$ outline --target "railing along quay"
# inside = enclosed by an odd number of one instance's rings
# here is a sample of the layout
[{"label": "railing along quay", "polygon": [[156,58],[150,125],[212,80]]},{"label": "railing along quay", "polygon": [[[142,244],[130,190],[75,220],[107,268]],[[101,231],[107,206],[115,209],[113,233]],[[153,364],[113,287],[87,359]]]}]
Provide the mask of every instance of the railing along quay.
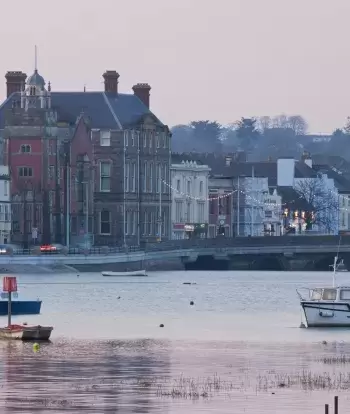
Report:
[{"label": "railing along quay", "polygon": [[35,248],[29,249],[13,249],[12,254],[15,255],[32,255],[36,253],[46,255],[55,255],[59,254],[60,255],[64,254],[71,255],[81,254],[90,255],[98,255],[115,254],[119,254],[136,252],[141,251],[140,247],[138,246],[116,247],[102,246],[101,247],[85,248],[71,248],[67,251],[63,253],[61,250],[47,251],[39,253],[35,251]]},{"label": "railing along quay", "polygon": [[[162,252],[178,250],[195,249],[203,249],[207,248],[211,249],[240,248],[278,247],[309,246],[315,248],[327,246],[332,247],[338,246],[340,241],[340,248],[350,247],[350,236],[342,236],[341,239],[337,236],[311,236],[305,237],[301,236],[243,237],[239,237],[231,238],[221,237],[202,239],[168,240],[156,243],[146,243],[141,246],[128,246],[124,247],[118,246],[104,246],[88,248],[71,248],[63,253],[71,255],[79,254],[94,255],[117,254],[137,252]],[[34,250],[39,248],[39,245],[30,249],[14,249],[13,255],[35,255]],[[58,251],[46,252],[43,254],[63,254],[59,249]]]}]

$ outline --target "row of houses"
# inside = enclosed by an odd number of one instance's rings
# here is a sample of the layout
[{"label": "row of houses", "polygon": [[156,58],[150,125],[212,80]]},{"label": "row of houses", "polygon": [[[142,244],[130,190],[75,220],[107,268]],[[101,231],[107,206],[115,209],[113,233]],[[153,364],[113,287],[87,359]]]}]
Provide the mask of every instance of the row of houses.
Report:
[{"label": "row of houses", "polygon": [[300,161],[290,158],[282,158],[274,162],[270,161],[253,163],[235,159],[234,155],[228,156],[218,156],[211,154],[174,154],[172,158],[171,172],[172,208],[172,237],[178,239],[196,236],[203,237],[216,237],[221,234],[227,237],[244,236],[278,236],[288,234],[336,234],[350,231],[350,178],[341,171],[326,164],[313,164],[310,154],[305,153]]}]

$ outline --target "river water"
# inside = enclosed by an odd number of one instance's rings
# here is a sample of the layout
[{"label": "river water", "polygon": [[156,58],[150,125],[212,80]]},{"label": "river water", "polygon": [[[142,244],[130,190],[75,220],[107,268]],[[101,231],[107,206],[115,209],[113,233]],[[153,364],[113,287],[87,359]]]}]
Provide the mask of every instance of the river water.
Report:
[{"label": "river water", "polygon": [[[330,285],[331,273],[295,272],[231,272],[153,272],[146,278],[106,278],[98,274],[18,275],[19,293],[20,298],[43,299],[42,315],[14,317],[14,322],[54,325],[51,344],[41,344],[39,352],[34,352],[31,343],[0,342],[0,413],[86,413],[203,413],[323,413],[325,403],[331,404],[335,395],[339,396],[341,414],[350,413],[350,330],[338,329],[300,329],[301,314],[295,288]],[[346,273],[337,281],[346,283]],[[5,324],[7,319],[0,316],[0,323]],[[185,286],[183,282],[196,282]]]}]

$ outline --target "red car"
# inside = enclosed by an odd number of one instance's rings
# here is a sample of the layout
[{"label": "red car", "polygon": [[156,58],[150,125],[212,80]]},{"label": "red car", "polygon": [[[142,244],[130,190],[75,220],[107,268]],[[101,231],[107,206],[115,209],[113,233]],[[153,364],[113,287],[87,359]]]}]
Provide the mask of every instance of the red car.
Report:
[{"label": "red car", "polygon": [[61,251],[62,246],[51,244],[49,245],[44,245],[40,246],[40,251],[43,253],[59,253],[60,249]]}]

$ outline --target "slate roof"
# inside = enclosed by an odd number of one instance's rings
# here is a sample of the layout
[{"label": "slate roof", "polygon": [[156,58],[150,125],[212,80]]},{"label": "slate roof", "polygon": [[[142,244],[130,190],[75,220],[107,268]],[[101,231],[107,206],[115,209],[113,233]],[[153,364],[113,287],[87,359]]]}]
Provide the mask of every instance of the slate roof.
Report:
[{"label": "slate roof", "polygon": [[[138,97],[133,94],[121,94],[116,95],[112,93],[98,92],[51,92],[51,104],[53,109],[57,110],[58,114],[58,121],[64,121],[74,124],[83,109],[86,116],[90,118],[92,128],[105,129],[123,129],[139,121],[144,115],[152,115],[159,124],[163,126],[161,122],[143,103]],[[20,93],[13,93],[0,107],[0,129],[4,129],[6,110],[11,109],[14,101],[20,101]]]},{"label": "slate roof", "polygon": [[331,167],[334,167],[345,175],[350,175],[350,163],[342,157],[341,156],[324,154],[313,154],[312,157],[313,163],[316,165],[327,165]]},{"label": "slate roof", "polygon": [[[253,168],[254,166],[254,175],[257,177],[267,177],[269,187],[277,187],[277,163],[269,161],[255,162],[235,162],[235,154],[224,155],[206,154],[188,154],[189,159],[208,165],[211,169],[211,176],[229,177],[246,176],[251,177]],[[295,161],[295,178],[317,178],[317,172],[315,171],[302,161]],[[226,156],[232,156],[232,161],[231,165],[226,165]],[[172,157],[177,156],[179,154],[172,154]],[[185,154],[181,154],[183,157]]]},{"label": "slate roof", "polygon": [[325,165],[314,165],[313,168],[317,171],[322,173],[327,174],[328,178],[333,179],[335,187],[337,188],[339,193],[346,193],[350,194],[350,180],[343,176],[341,172],[337,172],[340,170],[334,170],[331,166]]}]

